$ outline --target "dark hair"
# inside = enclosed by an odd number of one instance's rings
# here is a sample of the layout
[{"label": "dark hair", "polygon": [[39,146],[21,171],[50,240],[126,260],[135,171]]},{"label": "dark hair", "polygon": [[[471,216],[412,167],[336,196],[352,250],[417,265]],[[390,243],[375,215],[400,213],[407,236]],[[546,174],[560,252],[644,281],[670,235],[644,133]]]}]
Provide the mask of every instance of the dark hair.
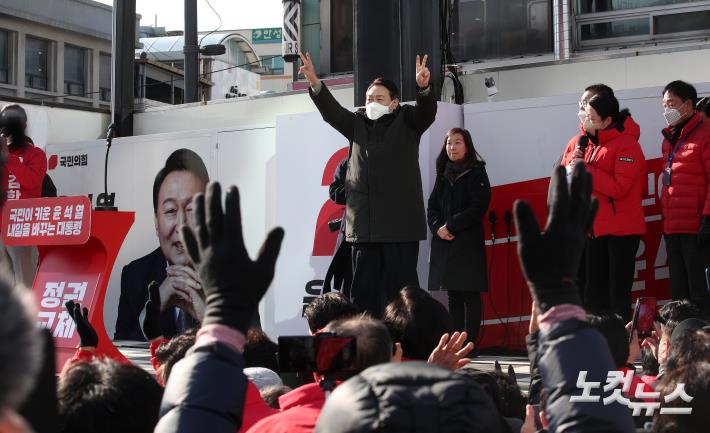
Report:
[{"label": "dark hair", "polygon": [[188,350],[195,344],[197,329],[193,328],[182,334],[175,337],[159,346],[156,351],[155,356],[158,364],[163,366],[162,374],[163,383],[167,383],[170,374],[174,365],[179,361],[184,358]]},{"label": "dark hair", "polygon": [[623,320],[618,314],[590,315],[587,318],[590,325],[599,331],[605,338],[609,347],[616,368],[624,367],[627,363],[629,352],[628,339]]},{"label": "dark hair", "polygon": [[410,359],[427,360],[443,334],[452,332],[453,328],[452,319],[445,307],[431,296],[428,292],[416,287],[406,287],[400,291],[399,296],[386,307],[383,320],[395,342],[401,342],[404,356]]},{"label": "dark hair", "polygon": [[672,371],[676,369],[701,360],[710,360],[710,327],[705,328],[686,333],[671,344],[668,357],[666,364],[666,372]]},{"label": "dark hair", "polygon": [[130,432],[143,433],[152,432],[159,418],[159,411],[163,390],[153,377],[141,368],[131,364],[123,364],[111,359],[103,359],[90,362],[80,362],[71,366],[60,379],[58,389],[59,411],[61,422],[60,432],[73,433],[93,432],[120,433]]},{"label": "dark hair", "polygon": [[269,369],[275,372],[279,372],[278,360],[277,356],[278,350],[278,345],[270,339],[266,333],[260,329],[253,328],[248,330],[246,337],[246,342],[243,353],[244,361],[244,367],[261,367]]},{"label": "dark hair", "polygon": [[674,392],[679,384],[684,384],[685,393],[693,397],[692,402],[686,402],[678,397],[671,401],[663,403],[663,407],[692,408],[691,414],[660,414],[660,411],[656,412],[652,432],[657,433],[697,433],[706,432],[710,423],[710,382],[710,363],[704,359],[669,372],[659,381],[655,390],[660,393],[659,401],[664,401],[666,396]]},{"label": "dark hair", "polygon": [[441,150],[436,160],[436,170],[438,174],[442,174],[445,171],[446,165],[450,160],[446,151],[446,145],[449,137],[454,134],[461,134],[464,140],[466,151],[465,160],[473,162],[484,167],[485,162],[478,152],[475,149],[471,134],[467,129],[461,128],[452,128],[447,133]]},{"label": "dark hair", "polygon": [[357,306],[350,301],[347,297],[340,293],[336,292],[329,292],[311,301],[304,310],[304,316],[307,320],[311,333],[314,333],[323,328],[333,320],[351,317],[358,314],[359,310]]},{"label": "dark hair", "polygon": [[32,298],[29,291],[12,288],[3,278],[0,278],[0,342],[0,406],[0,412],[9,409],[16,409],[27,396],[33,387],[42,361],[41,340],[37,329],[36,320],[32,313]]},{"label": "dark hair", "polygon": [[28,119],[26,111],[21,105],[12,103],[14,104],[8,104],[4,106],[3,107],[0,111],[0,112],[4,112],[8,110],[13,110],[19,112],[23,121],[27,122]]},{"label": "dark hair", "polygon": [[684,102],[688,100],[691,100],[692,105],[695,106],[697,99],[697,92],[695,88],[692,84],[680,80],[676,80],[666,85],[663,91],[662,96],[669,92],[678,97]]},{"label": "dark hair", "polygon": [[396,84],[392,81],[383,77],[377,77],[367,87],[366,91],[369,91],[372,87],[377,85],[385,87],[388,91],[390,95],[391,99],[399,99],[400,97],[398,88]]},{"label": "dark hair", "polygon": [[194,175],[199,179],[206,184],[209,183],[209,175],[206,167],[202,159],[198,154],[191,150],[182,148],[175,151],[170,155],[166,161],[165,166],[160,170],[156,176],[153,187],[153,200],[154,212],[157,212],[158,201],[158,197],[160,189],[167,176],[173,172],[180,171],[188,171]]},{"label": "dark hair", "polygon": [[[392,357],[392,351],[393,343],[388,330],[382,322],[367,315],[363,314],[358,316],[334,321],[327,325],[325,330],[336,335],[347,336],[356,336],[356,341],[357,353],[354,368],[355,374],[359,373],[372,366],[390,362]],[[347,379],[347,377],[342,377],[342,379]]]},{"label": "dark hair", "polygon": [[626,119],[631,115],[629,110],[627,109],[620,110],[618,99],[613,94],[605,93],[604,92],[596,94],[589,99],[588,105],[592,107],[603,120],[610,117],[612,118],[612,123],[619,131],[623,131],[624,129],[623,125]]},{"label": "dark hair", "polygon": [[280,409],[279,397],[293,390],[291,388],[284,385],[272,385],[274,386],[269,386],[260,391],[261,396],[267,404],[269,406],[275,409]]},{"label": "dark hair", "polygon": [[613,89],[610,86],[600,83],[596,84],[594,84],[590,85],[585,88],[585,92],[589,91],[595,95],[602,93],[607,93],[613,96],[615,96]]},{"label": "dark hair", "polygon": [[689,300],[684,299],[682,300],[678,300],[670,301],[658,309],[658,318],[661,323],[665,323],[669,321],[674,321],[678,323],[690,318],[704,319],[705,318],[704,314],[698,306]]},{"label": "dark hair", "polygon": [[657,376],[659,372],[659,364],[651,349],[645,347],[641,347],[640,351],[640,355],[642,368],[642,374],[649,376]]}]

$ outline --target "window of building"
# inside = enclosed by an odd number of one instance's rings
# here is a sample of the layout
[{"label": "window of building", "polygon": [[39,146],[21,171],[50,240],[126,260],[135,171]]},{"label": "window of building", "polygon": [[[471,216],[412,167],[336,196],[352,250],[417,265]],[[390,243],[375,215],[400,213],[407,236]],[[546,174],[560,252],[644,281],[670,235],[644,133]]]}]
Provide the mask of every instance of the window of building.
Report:
[{"label": "window of building", "polygon": [[66,95],[79,96],[86,96],[87,91],[86,86],[87,68],[87,50],[83,48],[70,45],[65,45],[64,52],[64,92]]},{"label": "window of building", "polygon": [[283,56],[275,54],[273,55],[259,56],[264,70],[263,75],[284,75],[284,65]]},{"label": "window of building", "polygon": [[353,9],[352,0],[331,0],[331,27],[330,31],[331,41],[331,67],[330,71],[333,73],[353,72]]},{"label": "window of building", "polygon": [[9,83],[10,75],[9,64],[10,66],[10,37],[9,32],[0,29],[0,83]]},{"label": "window of building", "polygon": [[111,84],[112,66],[111,55],[104,53],[100,53],[99,62],[99,96],[101,101],[111,101]]},{"label": "window of building", "polygon": [[49,41],[27,36],[25,40],[25,86],[28,88],[43,90],[49,90]]},{"label": "window of building", "polygon": [[452,9],[451,26],[451,47],[456,61],[471,61],[475,60],[503,58],[553,52],[552,31],[551,0],[498,0],[494,1],[476,0],[454,0]]},{"label": "window of building", "polygon": [[706,1],[680,0],[574,0],[576,15],[577,46],[581,48],[620,45],[631,43],[641,43],[650,41],[679,39],[697,36],[705,37],[710,34],[710,4]]}]

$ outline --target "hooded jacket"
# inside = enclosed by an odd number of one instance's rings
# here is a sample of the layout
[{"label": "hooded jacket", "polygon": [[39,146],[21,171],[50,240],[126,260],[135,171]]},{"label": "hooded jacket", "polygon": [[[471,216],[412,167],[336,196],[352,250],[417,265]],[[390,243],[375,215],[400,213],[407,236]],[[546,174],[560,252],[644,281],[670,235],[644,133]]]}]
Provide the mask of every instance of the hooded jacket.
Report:
[{"label": "hooded jacket", "polygon": [[[638,140],[640,136],[640,127],[629,115],[620,128],[615,125],[597,133],[598,140],[596,144],[590,139],[584,158],[587,168],[593,179],[593,195],[599,202],[599,209],[594,224],[593,231],[594,237],[609,236],[642,235],[647,231],[642,203],[643,186],[646,179],[646,164],[644,155]],[[582,129],[580,134],[571,139],[564,152],[561,164],[566,166],[571,162],[580,137],[587,134]]]},{"label": "hooded jacket", "polygon": [[325,395],[318,382],[304,385],[289,392],[279,397],[279,404],[281,411],[260,421],[252,426],[247,433],[309,433],[313,431],[325,401]]}]

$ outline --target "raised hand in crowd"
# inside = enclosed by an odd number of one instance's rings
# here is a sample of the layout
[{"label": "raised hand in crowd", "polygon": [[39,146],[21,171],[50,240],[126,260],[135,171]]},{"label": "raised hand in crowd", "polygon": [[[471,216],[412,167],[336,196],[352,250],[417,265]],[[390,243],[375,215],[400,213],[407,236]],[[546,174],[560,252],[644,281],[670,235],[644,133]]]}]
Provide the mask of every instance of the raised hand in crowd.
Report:
[{"label": "raised hand in crowd", "polygon": [[230,187],[226,194],[225,211],[222,208],[220,183],[212,183],[208,186],[206,196],[200,193],[194,197],[195,228],[183,225],[181,230],[184,243],[193,262],[198,269],[206,297],[206,310],[203,325],[214,324],[226,325],[243,333],[247,331],[259,303],[273,279],[275,265],[285,232],[280,228],[273,229],[268,235],[256,260],[251,260],[245,247],[242,229],[239,192],[235,186]]},{"label": "raised hand in crowd", "polygon": [[583,163],[575,163],[571,184],[568,190],[565,167],[560,166],[555,169],[551,181],[552,198],[547,223],[542,233],[530,204],[522,200],[517,200],[514,205],[516,230],[520,238],[518,245],[518,254],[522,270],[526,278],[539,312],[543,313],[553,306],[561,304],[569,304],[582,305],[574,281],[574,277],[578,269],[586,237],[591,227],[598,208],[598,201],[591,197],[592,180]]},{"label": "raised hand in crowd", "polygon": [[428,55],[426,53],[421,59],[419,54],[416,57],[416,82],[419,88],[425,89],[429,86],[429,82],[431,77],[431,73],[427,66]]},{"label": "raised hand in crowd", "polygon": [[641,351],[641,346],[638,335],[638,331],[633,329],[633,322],[628,322],[625,326],[629,343],[629,355],[627,360],[627,364],[632,364],[640,357]]},{"label": "raised hand in crowd", "polygon": [[148,286],[149,297],[145,304],[142,330],[146,338],[150,341],[163,337],[163,333],[160,320],[161,312],[161,298],[159,286],[157,282],[153,281]]},{"label": "raised hand in crowd", "polygon": [[76,325],[76,329],[80,337],[80,347],[89,350],[95,350],[98,345],[99,340],[96,332],[89,320],[88,313],[88,308],[84,307],[83,310],[80,304],[73,301],[69,301],[65,303],[65,307]]},{"label": "raised hand in crowd", "polygon": [[299,53],[300,58],[303,64],[303,65],[299,67],[299,74],[304,75],[309,82],[311,88],[316,89],[319,87],[321,82],[316,73],[314,65],[311,58],[310,53]]},{"label": "raised hand in crowd", "polygon": [[474,342],[465,343],[469,335],[465,332],[455,332],[450,335],[447,333],[442,336],[437,346],[433,351],[426,363],[438,365],[445,368],[453,370],[463,367],[472,361],[466,357],[474,348]]}]

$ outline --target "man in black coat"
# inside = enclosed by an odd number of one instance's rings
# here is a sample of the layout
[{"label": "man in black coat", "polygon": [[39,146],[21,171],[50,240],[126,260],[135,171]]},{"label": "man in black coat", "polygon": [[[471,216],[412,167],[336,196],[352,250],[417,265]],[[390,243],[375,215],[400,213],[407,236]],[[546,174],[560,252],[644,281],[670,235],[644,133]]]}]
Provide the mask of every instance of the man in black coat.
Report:
[{"label": "man in black coat", "polygon": [[394,83],[383,78],[376,78],[369,86],[366,95],[366,109],[353,113],[342,107],[316,75],[310,56],[301,54],[303,65],[300,69],[310,83],[310,95],[324,119],[351,142],[345,186],[347,197],[345,217],[347,242],[352,244],[353,279],[351,287],[351,298],[360,308],[376,317],[380,317],[388,300],[393,298],[405,285],[419,286],[417,271],[418,241],[426,239],[426,223],[420,171],[418,160],[420,137],[434,121],[437,109],[436,100],[429,85],[430,72],[426,66],[427,56],[416,59],[417,83],[418,89],[415,106],[400,106],[398,89]]}]

